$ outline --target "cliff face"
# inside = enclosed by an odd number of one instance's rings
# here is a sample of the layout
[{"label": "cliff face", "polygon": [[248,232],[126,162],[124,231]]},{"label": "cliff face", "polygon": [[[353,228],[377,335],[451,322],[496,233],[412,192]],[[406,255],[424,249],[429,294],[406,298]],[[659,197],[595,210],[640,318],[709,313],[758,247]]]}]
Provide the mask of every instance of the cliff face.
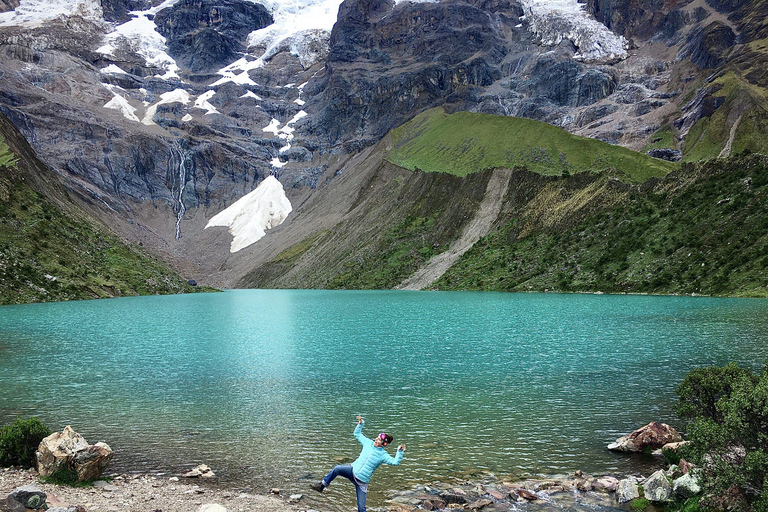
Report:
[{"label": "cliff face", "polygon": [[763,88],[768,72],[766,6],[765,1],[593,0],[556,12],[533,0],[454,0],[420,3],[383,0],[348,0],[332,5],[311,2],[293,11],[243,0],[182,0],[169,6],[151,0],[81,1],[74,10],[50,16],[33,1],[0,4],[0,107],[77,200],[124,237],[156,249],[194,270],[199,281],[229,286],[265,257],[256,246],[232,256],[226,232],[204,229],[209,219],[273,175],[280,180],[294,209],[287,223],[321,190],[355,168],[345,165],[380,141],[389,131],[430,107],[537,119],[570,131],[670,159],[695,159],[763,148],[768,125],[768,110]]}]

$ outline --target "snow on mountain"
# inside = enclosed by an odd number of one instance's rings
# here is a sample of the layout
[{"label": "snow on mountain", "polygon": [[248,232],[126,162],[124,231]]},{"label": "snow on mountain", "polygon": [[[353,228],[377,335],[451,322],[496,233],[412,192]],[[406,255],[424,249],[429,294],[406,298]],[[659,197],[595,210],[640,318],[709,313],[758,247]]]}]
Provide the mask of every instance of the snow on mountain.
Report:
[{"label": "snow on mountain", "polygon": [[194,103],[194,107],[207,110],[205,115],[212,114],[217,114],[220,112],[209,101],[215,94],[215,90],[210,90],[198,97]]},{"label": "snow on mountain", "polygon": [[584,10],[584,5],[575,0],[521,0],[525,12],[524,19],[533,33],[541,39],[541,43],[546,46],[556,46],[566,39],[570,40],[578,49],[573,59],[591,62],[598,61],[610,61],[623,59],[627,57],[628,42],[625,38],[614,33],[604,25],[593,18]]},{"label": "snow on mountain", "polygon": [[178,0],[168,0],[159,6],[146,11],[139,12],[133,11],[135,17],[131,20],[116,27],[114,31],[107,34],[104,39],[104,44],[95,51],[108,56],[114,55],[114,51],[122,44],[127,44],[138,54],[143,57],[148,65],[156,66],[166,71],[161,77],[165,79],[179,78],[177,73],[179,68],[174,59],[166,53],[166,39],[155,30],[156,25],[150,18],[156,11],[173,4]]},{"label": "snow on mountain", "polygon": [[190,94],[185,90],[177,88],[178,89],[161,94],[159,101],[148,108],[141,122],[146,125],[150,125],[155,124],[153,118],[157,110],[157,107],[164,104],[179,103],[186,105],[190,102]]},{"label": "snow on mountain", "polygon": [[292,205],[286,196],[283,188],[279,181],[273,176],[268,176],[252,191],[210,219],[205,229],[215,226],[228,227],[230,233],[234,237],[231,243],[230,252],[234,253],[254,243],[266,235],[265,231],[281,224],[292,210]]},{"label": "snow on mountain", "polygon": [[135,114],[136,108],[129,104],[129,103],[122,95],[115,93],[114,97],[104,105],[104,108],[112,109],[120,111],[125,118],[137,122],[141,122]]},{"label": "snow on mountain", "polygon": [[70,16],[77,15],[86,18],[102,18],[103,13],[99,0],[22,0],[16,10],[0,13],[0,25],[38,25],[48,20],[63,16]]}]

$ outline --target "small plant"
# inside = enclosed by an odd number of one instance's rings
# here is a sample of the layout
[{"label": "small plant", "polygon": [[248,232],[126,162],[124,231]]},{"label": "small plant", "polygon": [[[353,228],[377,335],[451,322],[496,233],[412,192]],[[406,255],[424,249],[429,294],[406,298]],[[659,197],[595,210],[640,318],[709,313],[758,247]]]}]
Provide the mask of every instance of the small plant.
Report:
[{"label": "small plant", "polygon": [[45,477],[40,477],[40,480],[45,483],[49,483],[70,486],[78,486],[82,482],[78,482],[78,476],[76,472],[65,466],[61,466],[53,473]]},{"label": "small plant", "polygon": [[638,511],[642,511],[646,510],[651,503],[649,499],[643,498],[634,498],[629,504],[632,509]]},{"label": "small plant", "polygon": [[6,467],[11,466],[31,467],[35,466],[35,453],[41,441],[50,434],[49,429],[43,424],[39,418],[33,417],[26,420],[17,418],[13,424],[0,427],[0,466]]}]

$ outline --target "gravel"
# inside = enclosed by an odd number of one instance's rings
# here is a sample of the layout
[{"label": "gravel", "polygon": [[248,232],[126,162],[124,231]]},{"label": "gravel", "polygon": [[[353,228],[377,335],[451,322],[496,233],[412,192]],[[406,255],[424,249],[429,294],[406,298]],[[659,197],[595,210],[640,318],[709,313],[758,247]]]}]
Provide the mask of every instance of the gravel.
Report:
[{"label": "gravel", "polygon": [[72,487],[38,482],[38,473],[34,469],[26,470],[14,468],[0,469],[0,510],[4,510],[6,497],[15,489],[22,486],[33,484],[46,493],[48,506],[68,507],[81,506],[88,512],[196,512],[205,504],[218,504],[233,512],[292,512],[303,509],[297,502],[280,495],[258,495],[227,489],[212,481],[152,475],[118,475],[96,486]]}]

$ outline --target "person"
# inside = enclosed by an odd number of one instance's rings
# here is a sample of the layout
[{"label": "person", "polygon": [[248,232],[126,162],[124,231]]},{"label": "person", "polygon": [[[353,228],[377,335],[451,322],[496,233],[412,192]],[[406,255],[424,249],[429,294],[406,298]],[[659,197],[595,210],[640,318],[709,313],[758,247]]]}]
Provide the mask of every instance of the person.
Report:
[{"label": "person", "polygon": [[358,423],[354,431],[354,436],[362,446],[360,454],[352,465],[336,465],[320,482],[310,485],[313,489],[319,492],[323,492],[337,476],[342,476],[350,480],[355,485],[358,512],[366,512],[366,501],[368,489],[368,484],[374,471],[383,463],[391,465],[399,465],[403,457],[406,447],[404,443],[398,447],[395,458],[389,455],[384,448],[392,442],[393,436],[381,432],[373,441],[362,434],[364,423],[362,416],[357,416]]}]

